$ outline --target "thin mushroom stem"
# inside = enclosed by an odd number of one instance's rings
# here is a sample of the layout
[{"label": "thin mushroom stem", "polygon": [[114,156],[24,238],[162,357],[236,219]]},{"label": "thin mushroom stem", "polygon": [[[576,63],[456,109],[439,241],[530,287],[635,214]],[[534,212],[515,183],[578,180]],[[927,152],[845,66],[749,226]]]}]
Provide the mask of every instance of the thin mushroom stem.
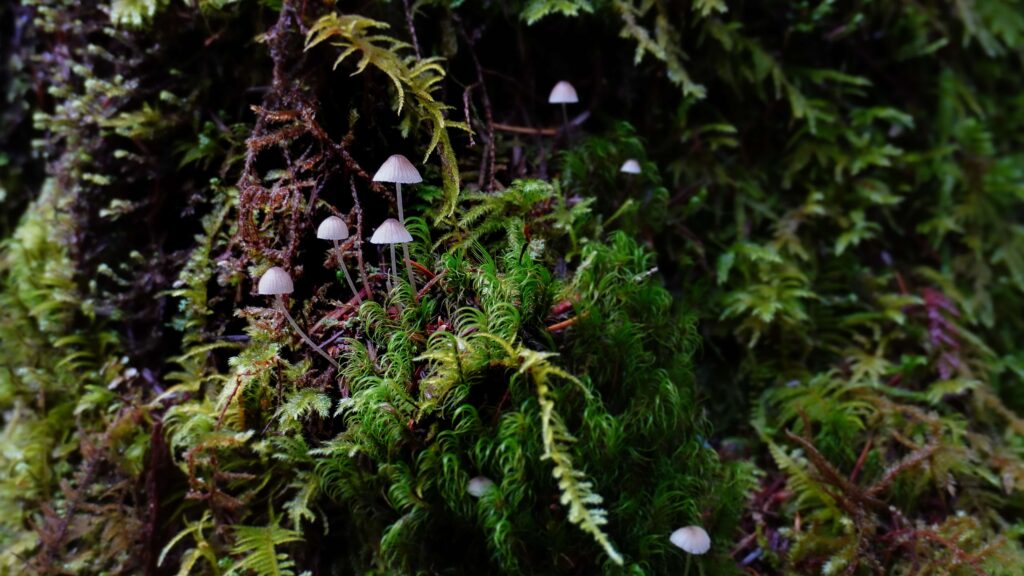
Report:
[{"label": "thin mushroom stem", "polygon": [[341,249],[338,240],[333,240],[336,253],[336,258],[345,278],[357,301],[357,305],[361,305],[362,300],[359,291],[356,287],[350,275],[344,262]]},{"label": "thin mushroom stem", "polygon": [[568,117],[567,112],[567,107],[565,103],[561,104],[563,119],[563,130],[567,144],[570,142],[569,125]]},{"label": "thin mushroom stem", "polygon": [[285,316],[293,328],[299,335],[305,343],[314,349],[337,369],[340,370],[340,364],[329,355],[318,345],[308,337],[304,331],[299,326],[287,309],[281,295],[275,296],[275,303],[279,309]]},{"label": "thin mushroom stem", "polygon": [[[411,265],[409,264],[410,256],[407,243],[402,245],[404,259],[406,266],[408,279],[413,291],[414,296],[417,292],[417,289]],[[397,200],[399,220],[402,225],[405,226],[403,203],[402,198],[402,183],[396,183]],[[395,272],[397,281],[397,269]]]},{"label": "thin mushroom stem", "polygon": [[391,276],[393,276],[396,284],[398,283],[397,274],[397,261],[395,247],[393,243],[389,245],[390,249],[392,264]]},{"label": "thin mushroom stem", "polygon": [[400,223],[405,226],[403,205],[402,198],[402,187],[401,183],[396,183],[397,204],[398,208],[399,219]]}]

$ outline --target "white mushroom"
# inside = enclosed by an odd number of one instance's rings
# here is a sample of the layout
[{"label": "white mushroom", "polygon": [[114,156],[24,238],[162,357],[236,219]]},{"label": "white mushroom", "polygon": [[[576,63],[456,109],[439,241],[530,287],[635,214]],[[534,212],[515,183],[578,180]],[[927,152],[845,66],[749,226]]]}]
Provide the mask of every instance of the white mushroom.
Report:
[{"label": "white mushroom", "polygon": [[329,216],[320,223],[317,230],[317,238],[322,239],[336,241],[344,240],[349,238],[349,231],[347,225],[343,219],[335,216]]},{"label": "white mushroom", "polygon": [[336,369],[340,369],[340,365],[307,335],[298,325],[287,309],[284,303],[283,295],[292,293],[294,289],[292,278],[284,269],[275,266],[267,270],[260,278],[257,289],[260,295],[274,296],[275,305],[285,316],[292,326],[304,341],[332,364]]},{"label": "white mushroom", "polygon": [[678,529],[671,534],[670,539],[671,543],[689,554],[700,555],[704,554],[710,549],[711,545],[710,538],[706,530],[699,526],[688,526]]},{"label": "white mushroom", "polygon": [[376,230],[372,236],[370,242],[376,244],[388,244],[390,248],[392,263],[392,273],[387,278],[387,283],[389,292],[391,288],[391,276],[394,275],[397,283],[397,268],[395,250],[394,245],[412,242],[412,237],[403,225],[397,220],[390,218],[384,221]]},{"label": "white mushroom", "polygon": [[563,131],[568,136],[568,118],[566,104],[573,104],[579,102],[578,96],[574,87],[567,81],[562,81],[558,82],[550,92],[548,102],[551,104],[557,104],[561,105],[563,118]]},{"label": "white mushroom", "polygon": [[261,277],[258,283],[258,293],[261,295],[268,295],[279,296],[292,293],[294,290],[293,282],[290,276],[284,269],[275,266],[268,269]]},{"label": "white mushroom", "polygon": [[420,174],[413,164],[404,156],[400,154],[396,154],[389,157],[381,166],[373,177],[373,181],[401,184],[413,184],[422,182],[422,178]]},{"label": "white mushroom", "polygon": [[317,230],[317,238],[332,241],[336,252],[336,256],[339,265],[349,286],[356,298],[357,304],[361,303],[361,298],[360,294],[347,270],[340,247],[339,241],[348,239],[350,235],[347,225],[344,220],[335,216],[330,216],[321,222]]},{"label": "white mushroom", "polygon": [[554,104],[578,103],[578,95],[573,85],[567,81],[564,80],[557,83],[553,88],[549,96],[549,103]]},{"label": "white mushroom", "polygon": [[[422,182],[422,177],[413,164],[404,155],[396,154],[389,157],[381,166],[373,177],[374,181],[393,183],[396,185],[397,206],[400,224],[405,225],[402,192],[402,184],[413,184]],[[415,294],[416,287],[409,256],[408,246],[403,245],[403,253],[409,281]]]},{"label": "white mushroom", "polygon": [[388,218],[376,229],[371,238],[371,243],[380,244],[393,244],[408,243],[413,241],[412,237],[405,227],[397,220],[393,218]]},{"label": "white mushroom", "polygon": [[630,174],[640,174],[642,170],[639,162],[635,159],[630,158],[623,163],[620,168],[620,172]]},{"label": "white mushroom", "polygon": [[467,488],[467,492],[471,495],[477,498],[481,497],[486,493],[494,488],[494,482],[485,476],[478,476],[471,479],[468,483]]}]

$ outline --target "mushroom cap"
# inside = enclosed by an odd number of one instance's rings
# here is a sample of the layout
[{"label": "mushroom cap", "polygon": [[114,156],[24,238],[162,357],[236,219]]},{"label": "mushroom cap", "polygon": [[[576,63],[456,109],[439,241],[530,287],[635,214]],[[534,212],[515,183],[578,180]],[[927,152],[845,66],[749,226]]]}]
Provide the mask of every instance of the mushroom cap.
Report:
[{"label": "mushroom cap", "polygon": [[467,488],[467,492],[471,495],[478,498],[494,488],[494,482],[489,478],[485,476],[478,476],[471,479],[468,483]]},{"label": "mushroom cap", "polygon": [[575,88],[567,81],[559,81],[553,88],[549,96],[548,102],[553,104],[578,103],[579,99]]},{"label": "mushroom cap", "polygon": [[329,216],[321,222],[317,230],[317,238],[327,240],[344,240],[349,238],[349,231],[345,221],[338,217],[334,216]]},{"label": "mushroom cap", "polygon": [[380,167],[373,177],[373,181],[407,184],[423,182],[420,174],[413,164],[404,156],[399,154],[396,154],[389,157]]},{"label": "mushroom cap", "polygon": [[412,238],[410,234],[402,224],[397,220],[393,218],[388,218],[376,229],[369,241],[374,244],[395,244],[412,242]]},{"label": "mushroom cap", "polygon": [[624,173],[633,174],[639,174],[642,172],[640,163],[636,159],[630,158],[623,163],[620,168],[620,172]]},{"label": "mushroom cap", "polygon": [[708,533],[701,526],[687,526],[678,529],[671,534],[670,539],[671,543],[690,554],[701,555],[705,553],[710,549],[711,543]]},{"label": "mushroom cap", "polygon": [[294,289],[293,282],[289,274],[283,268],[275,266],[267,270],[260,279],[258,285],[258,293],[261,295],[275,295],[288,294],[292,293]]}]

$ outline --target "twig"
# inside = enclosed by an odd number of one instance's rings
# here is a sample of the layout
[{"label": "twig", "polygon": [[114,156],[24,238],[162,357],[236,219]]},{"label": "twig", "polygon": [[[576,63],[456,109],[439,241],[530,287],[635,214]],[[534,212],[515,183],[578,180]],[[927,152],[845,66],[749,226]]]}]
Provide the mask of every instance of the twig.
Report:
[{"label": "twig", "polygon": [[363,289],[368,299],[372,300],[373,296],[369,286],[368,278],[364,262],[363,255],[362,241],[363,235],[363,214],[354,181],[354,177],[350,177],[350,188],[353,201],[353,205],[352,212],[354,212],[356,217],[356,234],[359,244],[356,250],[357,263],[359,268],[359,272],[363,283]]},{"label": "twig", "polygon": [[560,129],[556,128],[537,128],[518,126],[500,123],[493,123],[493,128],[496,130],[513,133],[532,135],[555,136],[559,134]]},{"label": "twig", "polygon": [[224,406],[219,413],[215,428],[215,429],[219,430],[226,412],[242,384],[240,374],[236,378],[236,384],[229,396]]},{"label": "twig", "polygon": [[851,482],[855,482],[860,471],[873,444],[873,437],[869,438],[861,452],[849,477]]},{"label": "twig", "polygon": [[[470,95],[472,90],[479,85],[479,82],[466,86],[463,91],[463,110],[465,121],[467,125],[471,125],[470,108]],[[474,138],[474,130],[468,130],[469,146],[474,147],[476,146],[476,142]]]},{"label": "twig", "polygon": [[442,272],[430,279],[420,290],[417,295],[417,298],[422,298],[429,290],[432,287],[445,276],[445,271]]},{"label": "twig", "polygon": [[831,463],[825,458],[809,440],[785,430],[785,435],[787,439],[798,444],[803,448],[808,459],[815,467],[825,482],[837,488],[836,498],[837,502],[852,513],[856,513],[856,508],[852,503],[865,504],[877,509],[886,509],[887,507],[885,503],[875,498],[873,494],[867,494],[857,485],[849,481],[833,467]]},{"label": "twig", "polygon": [[70,494],[67,500],[66,509],[57,526],[56,534],[50,542],[43,541],[44,555],[44,574],[49,571],[61,549],[72,520],[83,498],[82,494],[87,492],[94,480],[96,471],[96,462],[93,456],[88,455],[84,473],[77,492]]},{"label": "twig", "polygon": [[422,264],[410,258],[406,262],[414,267],[419,271],[424,274],[430,279],[434,279],[435,274],[432,272]]},{"label": "twig", "polygon": [[881,537],[886,540],[895,540],[894,546],[914,545],[920,539],[928,540],[938,543],[951,551],[956,559],[952,567],[959,565],[966,565],[971,568],[974,573],[982,576],[988,574],[977,565],[981,557],[969,554],[952,541],[944,537],[933,530],[927,529],[912,529],[908,528],[889,532]]},{"label": "twig", "polygon": [[[354,295],[349,301],[333,310],[325,315],[318,321],[313,326],[310,330],[310,334],[318,334],[324,327],[325,320],[340,320],[346,317],[346,312],[358,310],[357,300]],[[360,298],[368,296],[361,289],[359,293]]]},{"label": "twig", "polygon": [[409,0],[403,0],[405,14],[407,26],[408,27],[413,47],[417,60],[422,58],[419,44],[414,24],[414,16],[410,5]]},{"label": "twig", "polygon": [[[484,73],[475,49],[475,40],[471,39],[460,19],[456,17],[462,35],[468,46],[470,54],[481,90],[481,101],[483,105],[487,132],[487,142],[484,156],[487,163],[486,170],[481,170],[478,180],[478,185],[486,191],[492,191],[495,187],[496,157],[495,127],[491,103],[484,77]],[[486,175],[487,186],[483,187]]]},{"label": "twig", "polygon": [[546,328],[548,332],[556,332],[567,328],[577,323],[581,317],[579,316],[575,316],[565,320],[549,326]]},{"label": "twig", "polygon": [[932,438],[929,443],[909,454],[897,463],[889,468],[882,477],[867,490],[867,494],[873,496],[885,490],[895,479],[900,474],[911,468],[915,467],[931,457],[939,448],[939,444]]}]

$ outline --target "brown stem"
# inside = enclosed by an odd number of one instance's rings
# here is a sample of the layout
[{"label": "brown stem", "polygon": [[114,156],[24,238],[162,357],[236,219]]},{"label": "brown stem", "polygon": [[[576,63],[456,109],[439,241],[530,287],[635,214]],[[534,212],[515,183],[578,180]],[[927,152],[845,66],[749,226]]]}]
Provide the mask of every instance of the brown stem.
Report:
[{"label": "brown stem", "polygon": [[[480,174],[478,184],[486,191],[492,191],[495,187],[496,157],[495,127],[491,103],[484,78],[483,70],[475,50],[475,43],[470,37],[461,21],[458,19],[460,31],[469,48],[469,53],[474,65],[477,77],[477,82],[481,89],[481,101],[483,105],[487,131],[487,142],[484,156],[487,163],[487,169]],[[485,175],[488,183],[484,186]]]},{"label": "brown stem", "polygon": [[556,136],[559,131],[557,128],[537,128],[520,126],[501,123],[494,123],[493,127],[495,130],[514,133],[530,135],[551,136]]},{"label": "brown stem", "polygon": [[873,438],[869,438],[865,444],[857,460],[849,478],[851,482],[855,482],[860,471],[865,462],[868,455],[873,444]]},{"label": "brown stem", "polygon": [[408,27],[412,43],[417,60],[422,58],[416,31],[414,25],[414,16],[410,5],[409,0],[403,0],[407,27]]},{"label": "brown stem", "polygon": [[409,259],[408,262],[417,270],[421,273],[428,277],[429,279],[433,279],[436,275],[432,272],[422,264],[414,260]]},{"label": "brown stem", "polygon": [[439,281],[444,277],[445,273],[443,270],[442,272],[430,279],[422,288],[417,295],[417,299],[421,298]]},{"label": "brown stem", "polygon": [[548,332],[554,332],[562,330],[567,328],[573,325],[578,322],[579,318],[578,315],[568,319],[546,327]]},{"label": "brown stem", "polygon": [[350,177],[350,189],[354,204],[352,209],[356,215],[356,234],[358,245],[356,250],[357,262],[365,293],[368,299],[372,300],[373,296],[370,289],[363,257],[362,241],[363,235],[363,215],[354,181],[354,177]]}]

